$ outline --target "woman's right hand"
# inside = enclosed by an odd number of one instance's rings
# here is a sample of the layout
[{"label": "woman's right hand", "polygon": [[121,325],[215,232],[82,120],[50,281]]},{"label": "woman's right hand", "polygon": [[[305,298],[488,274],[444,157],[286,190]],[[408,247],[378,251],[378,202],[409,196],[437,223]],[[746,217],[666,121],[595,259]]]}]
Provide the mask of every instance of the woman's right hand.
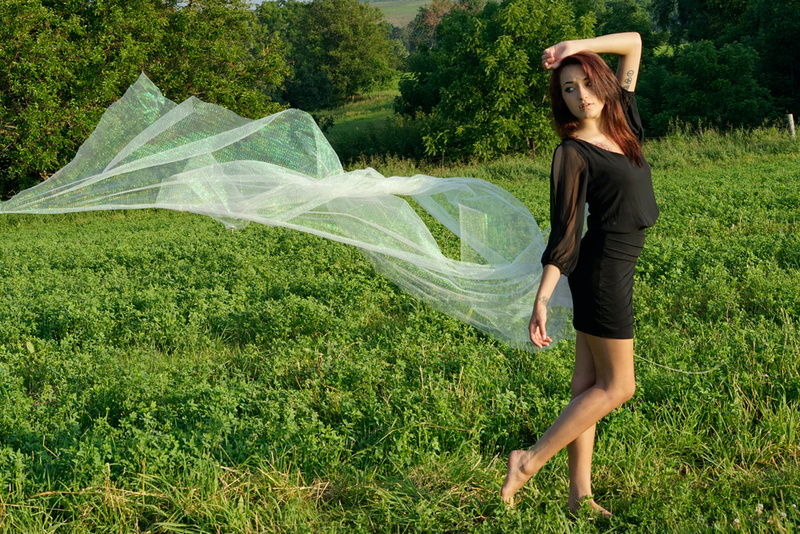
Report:
[{"label": "woman's right hand", "polygon": [[576,41],[563,41],[549,47],[543,51],[542,58],[542,63],[545,68],[549,70],[557,68],[563,59],[582,50],[584,48]]},{"label": "woman's right hand", "polygon": [[539,348],[548,347],[552,340],[546,333],[547,309],[547,299],[541,298],[537,298],[533,310],[529,324],[529,333],[531,341]]}]

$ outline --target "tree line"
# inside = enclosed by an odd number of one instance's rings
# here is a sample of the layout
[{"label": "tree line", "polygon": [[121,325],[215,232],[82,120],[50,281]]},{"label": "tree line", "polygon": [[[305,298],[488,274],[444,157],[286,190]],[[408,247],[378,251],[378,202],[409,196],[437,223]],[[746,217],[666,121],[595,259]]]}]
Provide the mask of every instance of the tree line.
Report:
[{"label": "tree line", "polygon": [[540,66],[541,49],[560,40],[626,31],[638,31],[643,37],[644,55],[637,95],[647,134],[661,137],[677,126],[728,128],[759,126],[782,118],[788,111],[800,109],[799,48],[791,42],[800,24],[800,0],[520,0],[512,0],[475,7],[474,0],[433,0],[411,23],[405,35],[411,50],[395,111],[425,122],[420,131],[427,155],[491,158],[510,151],[536,153],[537,147],[551,149],[556,140],[549,126],[547,103],[544,99],[548,74]]},{"label": "tree line", "polygon": [[791,40],[800,22],[800,0],[504,0],[431,0],[404,29],[390,26],[377,8],[357,0],[266,1],[255,8],[243,0],[0,0],[0,191],[4,197],[38,182],[68,162],[106,108],[144,71],[171,99],[179,101],[191,95],[225,106],[251,119],[291,106],[318,113],[401,77],[395,115],[383,136],[374,138],[373,152],[418,157],[490,158],[509,153],[541,154],[557,141],[549,126],[546,90],[548,74],[540,66],[541,49],[560,40],[635,29],[643,36],[644,60],[637,95],[648,135],[663,135],[678,123],[726,128],[758,126],[799,108],[798,49]]},{"label": "tree line", "polygon": [[266,2],[255,8],[245,0],[0,0],[0,113],[0,193],[4,198],[37,183],[68,162],[96,125],[105,109],[144,71],[167,97],[180,102],[191,95],[226,107],[245,117],[258,118],[289,106],[312,110],[337,105],[346,99],[387,83],[399,72],[401,52],[379,10],[356,0],[330,0]]}]

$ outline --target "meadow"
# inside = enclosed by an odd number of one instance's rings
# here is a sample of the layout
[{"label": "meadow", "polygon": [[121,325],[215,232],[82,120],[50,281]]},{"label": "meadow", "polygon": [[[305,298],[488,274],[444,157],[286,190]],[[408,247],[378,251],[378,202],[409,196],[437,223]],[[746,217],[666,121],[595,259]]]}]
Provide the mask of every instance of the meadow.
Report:
[{"label": "meadow", "polygon": [[[357,249],[290,230],[253,225],[234,233],[204,216],[151,210],[46,216],[0,215],[0,532],[210,532],[796,532],[800,526],[800,198],[800,147],[777,128],[748,132],[678,134],[646,144],[661,213],[640,260],[635,285],[637,389],[634,399],[599,422],[594,471],[595,497],[616,514],[608,523],[567,514],[566,454],[561,452],[521,491],[518,506],[508,511],[498,499],[508,451],[531,445],[568,401],[573,347],[566,341],[545,352],[516,352],[405,295],[375,271]],[[485,164],[445,167],[377,157],[362,161],[387,174],[468,175],[492,181],[518,196],[541,222],[548,217],[548,161],[508,158]],[[435,234],[446,249],[451,235]]]},{"label": "meadow", "polygon": [[430,4],[430,0],[372,0],[371,5],[380,9],[387,21],[391,24],[399,28],[404,28],[417,14],[419,8],[424,7]]}]

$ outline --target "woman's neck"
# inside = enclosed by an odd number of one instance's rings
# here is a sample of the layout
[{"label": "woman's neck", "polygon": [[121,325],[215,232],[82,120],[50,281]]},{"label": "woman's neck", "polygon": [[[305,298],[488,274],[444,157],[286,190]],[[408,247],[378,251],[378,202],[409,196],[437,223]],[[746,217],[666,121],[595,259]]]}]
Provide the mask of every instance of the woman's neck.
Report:
[{"label": "woman's neck", "polygon": [[599,120],[580,120],[578,126],[574,134],[576,137],[583,138],[606,137],[602,130],[601,125]]}]

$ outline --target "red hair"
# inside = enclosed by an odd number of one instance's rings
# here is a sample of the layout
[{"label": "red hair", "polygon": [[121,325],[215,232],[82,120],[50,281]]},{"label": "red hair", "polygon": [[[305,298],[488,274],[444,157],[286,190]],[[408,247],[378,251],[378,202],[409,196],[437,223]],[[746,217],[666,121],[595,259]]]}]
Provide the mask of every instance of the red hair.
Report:
[{"label": "red hair", "polygon": [[592,91],[605,104],[601,113],[600,130],[617,144],[625,156],[641,168],[643,163],[640,142],[629,126],[624,114],[621,103],[622,90],[615,75],[601,57],[591,51],[581,51],[562,60],[561,64],[551,73],[549,89],[555,128],[562,140],[573,137],[579,126],[579,121],[570,111],[563,97],[560,79],[561,73],[565,66],[574,65],[581,66],[592,85]]}]

